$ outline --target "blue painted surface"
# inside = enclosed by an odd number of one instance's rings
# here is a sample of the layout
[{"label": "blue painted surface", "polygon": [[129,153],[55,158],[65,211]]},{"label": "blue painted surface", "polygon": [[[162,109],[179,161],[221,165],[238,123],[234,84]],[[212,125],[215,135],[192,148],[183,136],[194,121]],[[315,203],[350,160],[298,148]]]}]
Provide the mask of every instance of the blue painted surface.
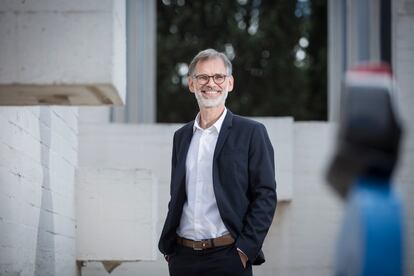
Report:
[{"label": "blue painted surface", "polygon": [[360,276],[398,276],[403,275],[403,225],[402,206],[401,201],[395,193],[390,183],[380,179],[368,178],[359,178],[353,186],[353,188],[349,196],[342,228],[338,240],[336,262],[336,275],[345,276],[351,275]]}]

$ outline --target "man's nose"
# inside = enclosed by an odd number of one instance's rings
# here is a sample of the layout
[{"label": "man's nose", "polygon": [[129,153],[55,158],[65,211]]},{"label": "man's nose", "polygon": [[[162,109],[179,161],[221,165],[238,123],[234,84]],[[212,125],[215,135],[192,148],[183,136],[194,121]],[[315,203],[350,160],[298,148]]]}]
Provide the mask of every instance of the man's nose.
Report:
[{"label": "man's nose", "polygon": [[213,80],[214,76],[209,76],[208,79],[207,83],[204,85],[209,85],[210,83],[211,82],[214,86],[215,82],[214,84],[214,78]]}]

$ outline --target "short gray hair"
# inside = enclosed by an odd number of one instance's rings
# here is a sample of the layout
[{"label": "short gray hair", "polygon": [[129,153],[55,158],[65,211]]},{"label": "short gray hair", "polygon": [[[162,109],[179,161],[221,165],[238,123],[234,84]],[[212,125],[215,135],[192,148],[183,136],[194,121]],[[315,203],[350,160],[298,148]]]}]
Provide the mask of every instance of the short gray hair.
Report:
[{"label": "short gray hair", "polygon": [[189,76],[192,76],[194,74],[195,68],[197,64],[200,60],[206,60],[216,58],[220,58],[223,62],[225,66],[227,72],[227,76],[232,74],[232,65],[230,61],[227,56],[223,53],[210,48],[211,49],[206,49],[201,51],[194,57],[189,66],[188,73]]}]

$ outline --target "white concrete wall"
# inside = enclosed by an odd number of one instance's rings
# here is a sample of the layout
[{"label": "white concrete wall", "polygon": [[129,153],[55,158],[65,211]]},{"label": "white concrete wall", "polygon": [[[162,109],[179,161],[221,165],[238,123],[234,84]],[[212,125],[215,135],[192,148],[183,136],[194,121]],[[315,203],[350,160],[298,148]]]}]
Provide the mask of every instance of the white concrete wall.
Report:
[{"label": "white concrete wall", "polygon": [[[163,124],[143,125],[121,124],[105,124],[89,123],[88,118],[82,118],[90,114],[98,114],[95,112],[85,112],[80,119],[83,123],[80,127],[80,138],[81,136],[79,166],[81,167],[98,166],[108,168],[144,168],[152,170],[160,181],[160,185],[169,187],[172,143],[172,138],[175,130],[182,126],[182,124]],[[287,117],[285,118],[253,118],[265,124],[276,153],[275,157],[277,188],[279,200],[291,200],[293,192],[292,188],[293,158],[293,122],[292,118]],[[83,108],[84,112],[91,108]]]},{"label": "white concrete wall", "polygon": [[398,104],[404,124],[405,131],[403,142],[401,149],[401,156],[398,170],[395,179],[404,201],[405,205],[405,213],[406,235],[405,248],[407,249],[406,260],[406,275],[414,275],[414,172],[414,108],[414,93],[413,89],[414,85],[414,2],[409,0],[392,1],[394,6],[392,15],[393,21],[393,64],[394,70],[400,89],[397,95]]},{"label": "white concrete wall", "polygon": [[[332,275],[332,260],[335,244],[337,229],[342,217],[342,205],[326,184],[324,178],[324,170],[329,159],[334,137],[334,127],[326,123],[294,123],[278,118],[263,119],[273,140],[277,160],[276,165],[282,167],[291,176],[286,178],[292,181],[292,200],[279,203],[276,216],[264,246],[267,262],[262,266],[254,268],[256,276],[272,275]],[[79,167],[99,164],[104,167],[150,168],[159,179],[159,214],[157,234],[159,235],[165,218],[169,196],[169,187],[172,134],[181,125],[124,125],[82,124],[79,131],[80,146]],[[158,252],[158,261],[131,263],[125,263],[115,270],[111,275],[142,275],[151,276],[168,275],[166,262]],[[81,270],[84,275],[105,275],[104,268],[99,264],[89,264]]]},{"label": "white concrete wall", "polygon": [[[150,170],[154,174],[158,181],[158,201],[156,202],[158,210],[155,233],[158,239],[165,218],[169,196],[169,186],[172,142],[173,132],[182,125],[177,124],[165,125],[141,125],[119,124],[88,124],[84,123],[79,126],[79,168],[95,167],[125,169],[134,169],[138,168]],[[116,268],[112,275],[168,275],[167,268],[161,261],[163,258],[157,249],[157,260],[145,262],[123,263],[120,267]],[[105,275],[106,273],[103,267],[100,263],[87,263],[86,267],[82,267],[82,275],[86,276],[91,275]],[[157,248],[156,242],[145,249],[151,252],[155,246]],[[86,113],[83,113],[80,119],[83,123],[88,119],[83,118]],[[140,268],[143,264],[149,266],[147,270]],[[147,209],[140,209],[141,214],[146,214]],[[141,246],[149,246],[145,242]]]},{"label": "white concrete wall", "polygon": [[79,109],[79,124],[99,124],[110,123],[110,116],[111,110],[110,112],[111,107],[105,106],[96,106],[90,107],[80,106]]},{"label": "white concrete wall", "polygon": [[292,117],[254,117],[253,119],[262,123],[265,125],[269,135],[270,140],[273,146],[275,154],[275,166],[277,190],[278,201],[288,201],[292,199],[294,191],[293,190],[293,164],[294,142],[294,123]]},{"label": "white concrete wall", "polygon": [[325,170],[330,158],[335,139],[335,126],[329,123],[318,122],[295,123],[294,129],[293,180],[294,195],[291,202],[279,204],[274,221],[264,246],[264,251],[268,261],[262,266],[254,267],[255,276],[271,276],[278,275],[301,276],[305,275],[314,276],[323,276],[333,275],[333,260],[337,233],[342,217],[342,204],[336,196],[330,189],[325,180]]},{"label": "white concrete wall", "polygon": [[0,107],[0,275],[75,275],[76,271],[75,262],[75,220],[74,197],[74,181],[78,144],[77,108],[61,107],[18,107]]},{"label": "white concrete wall", "polygon": [[152,172],[146,169],[125,169],[90,167],[82,167],[77,169],[76,178],[76,216],[77,220],[76,239],[77,260],[88,261],[130,261],[155,260],[157,255],[157,236],[156,227],[158,212],[157,208],[158,202],[157,192],[158,186],[157,180]]}]

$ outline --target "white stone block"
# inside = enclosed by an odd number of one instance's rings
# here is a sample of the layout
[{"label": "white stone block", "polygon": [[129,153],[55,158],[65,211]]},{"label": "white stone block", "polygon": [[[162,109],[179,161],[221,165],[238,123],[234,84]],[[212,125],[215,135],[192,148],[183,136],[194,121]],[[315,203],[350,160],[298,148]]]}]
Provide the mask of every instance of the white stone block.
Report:
[{"label": "white stone block", "polygon": [[157,236],[156,232],[157,210],[157,182],[150,170],[129,170],[89,168],[81,167],[77,172],[76,210],[77,218],[76,240],[77,248],[77,259],[85,261],[104,261],[115,260],[124,261],[155,260],[157,251],[156,246]]},{"label": "white stone block", "polygon": [[[61,124],[57,125],[50,122],[57,122],[57,115],[46,107],[1,107],[0,112],[0,124],[1,128],[0,143],[0,275],[18,274],[23,275],[34,275],[35,267],[38,275],[75,275],[75,246],[74,233],[75,229],[74,194],[74,169],[76,164],[69,164],[65,159],[77,145],[77,141],[67,141],[60,137],[65,142],[64,146],[54,147],[53,137],[63,135],[68,136],[72,131],[69,127]],[[73,108],[60,117],[58,122],[63,121],[77,110]]]},{"label": "white stone block", "polygon": [[102,1],[96,0],[82,1],[61,1],[39,0],[37,1],[0,1],[0,8],[0,73],[0,105],[29,105],[48,104],[81,105],[123,104],[125,100],[126,86],[126,69],[125,0]]},{"label": "white stone block", "polygon": [[275,159],[275,174],[277,186],[278,201],[285,201],[292,200],[293,194],[292,175],[293,177],[293,151],[294,131],[293,118],[289,117],[273,118],[270,117],[266,118],[252,118],[264,124],[267,130],[274,149]]},{"label": "white stone block", "polygon": [[85,11],[104,11],[111,12],[111,6],[114,0],[88,0],[78,1],[56,0],[34,0],[24,1],[6,0],[2,0],[2,8],[6,11],[34,12],[42,12],[46,11],[51,12],[70,12],[82,10]]},{"label": "white stone block", "polygon": [[182,125],[175,124],[140,125],[124,124],[89,124],[87,125],[81,125],[79,131],[80,136],[79,145],[79,166],[93,166],[112,167],[129,169],[136,168],[143,168],[151,170],[156,176],[160,183],[168,184],[170,179],[171,167],[171,162],[172,142],[174,132]]}]

